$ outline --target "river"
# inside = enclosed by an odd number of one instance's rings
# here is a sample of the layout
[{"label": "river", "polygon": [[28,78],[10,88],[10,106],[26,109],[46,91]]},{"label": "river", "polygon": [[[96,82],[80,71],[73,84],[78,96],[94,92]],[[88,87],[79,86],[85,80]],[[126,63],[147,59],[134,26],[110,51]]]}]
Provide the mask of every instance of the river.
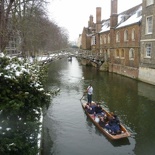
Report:
[{"label": "river", "polygon": [[[76,58],[73,58],[71,62],[64,58],[60,60],[51,63],[49,67],[49,75],[47,83],[47,87],[50,91],[54,88],[61,88],[58,94],[52,97],[51,103],[44,116],[43,123],[43,138],[44,136],[43,145],[43,155],[115,155],[155,155],[155,86],[150,85],[142,82],[112,73],[102,72],[93,67],[82,66]],[[90,82],[94,89],[93,100],[100,103],[109,111],[115,112],[119,117],[121,121],[131,133],[131,138],[113,141],[104,136],[90,121],[85,114],[81,105],[80,99],[83,95],[84,90],[86,89]],[[86,99],[85,95],[83,99]]]}]

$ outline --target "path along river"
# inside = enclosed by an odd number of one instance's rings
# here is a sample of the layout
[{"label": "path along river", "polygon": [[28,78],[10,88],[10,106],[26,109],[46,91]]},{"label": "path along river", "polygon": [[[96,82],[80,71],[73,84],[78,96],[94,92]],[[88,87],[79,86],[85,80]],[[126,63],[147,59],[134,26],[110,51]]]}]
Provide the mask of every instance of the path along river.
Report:
[{"label": "path along river", "polygon": [[[51,103],[44,117],[43,130],[44,128],[43,154],[46,155],[113,155],[155,155],[155,86],[144,83],[122,76],[115,74],[104,72],[99,72],[96,68],[92,67],[81,66],[80,62],[74,57],[71,63],[66,58],[51,63],[49,69],[49,76],[47,84],[47,88],[50,90],[54,88],[60,88],[60,92],[51,99]],[[115,112],[119,117],[121,121],[131,133],[131,137],[127,139],[123,139],[116,141],[112,141],[100,133],[100,132],[90,121],[85,114],[81,106],[80,99],[89,83],[92,83],[94,89],[93,100],[99,102],[110,111]]]}]

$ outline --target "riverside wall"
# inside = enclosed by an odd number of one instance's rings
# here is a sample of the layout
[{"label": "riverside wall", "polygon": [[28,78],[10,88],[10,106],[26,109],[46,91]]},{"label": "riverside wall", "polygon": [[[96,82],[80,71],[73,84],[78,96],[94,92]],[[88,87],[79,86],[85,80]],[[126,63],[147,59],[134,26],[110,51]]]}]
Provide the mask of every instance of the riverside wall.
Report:
[{"label": "riverside wall", "polygon": [[92,66],[97,68],[101,71],[107,71],[113,73],[119,74],[127,77],[141,81],[152,85],[155,85],[155,69],[145,68],[143,67],[137,68],[125,66],[118,64],[114,64],[105,62],[100,66],[99,66],[94,62],[90,60],[85,59],[81,59],[81,64],[84,65],[89,66],[87,65]]}]

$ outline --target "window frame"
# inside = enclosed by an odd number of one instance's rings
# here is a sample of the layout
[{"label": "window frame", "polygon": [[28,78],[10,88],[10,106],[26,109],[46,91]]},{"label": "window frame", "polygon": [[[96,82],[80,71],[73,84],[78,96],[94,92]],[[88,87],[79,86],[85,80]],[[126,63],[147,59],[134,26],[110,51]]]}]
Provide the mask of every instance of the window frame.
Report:
[{"label": "window frame", "polygon": [[131,35],[132,41],[135,41],[135,29],[133,27]]},{"label": "window frame", "polygon": [[120,57],[119,49],[116,49],[115,52],[115,57],[118,58]]},{"label": "window frame", "polygon": [[105,34],[103,40],[104,38],[104,44],[108,43],[107,42],[107,36]]},{"label": "window frame", "polygon": [[118,30],[116,33],[116,42],[120,42],[120,32]]},{"label": "window frame", "polygon": [[[146,43],[145,46],[145,58],[151,58],[152,48],[152,43]],[[149,44],[149,48],[148,46]]]},{"label": "window frame", "polygon": [[92,36],[91,43],[91,45],[96,45],[96,36]]},{"label": "window frame", "polygon": [[[148,34],[152,34],[153,33],[153,16],[151,15],[152,16],[147,16],[146,19],[146,31],[145,29],[146,36]],[[148,20],[150,18],[151,18],[152,19],[150,24]],[[150,29],[151,27],[151,31]]]},{"label": "window frame", "polygon": [[103,38],[101,34],[100,39],[100,43],[102,46],[103,42]]},{"label": "window frame", "polygon": [[127,28],[124,32],[124,41],[127,42],[128,40],[128,32]]},{"label": "window frame", "polygon": [[108,35],[108,43],[110,43],[110,32]]},{"label": "window frame", "polygon": [[129,60],[134,60],[135,56],[135,50],[132,48],[130,48],[129,53]]},{"label": "window frame", "polygon": [[120,55],[121,59],[124,59],[125,57],[125,50],[123,49],[121,49]]}]

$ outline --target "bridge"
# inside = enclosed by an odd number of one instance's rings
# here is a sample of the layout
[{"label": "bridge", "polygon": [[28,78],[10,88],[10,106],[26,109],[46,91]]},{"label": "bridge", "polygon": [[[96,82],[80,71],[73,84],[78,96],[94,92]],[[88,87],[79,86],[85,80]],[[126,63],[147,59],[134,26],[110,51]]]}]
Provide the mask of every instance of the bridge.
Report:
[{"label": "bridge", "polygon": [[45,59],[42,61],[45,63],[50,62],[54,60],[60,59],[64,57],[76,57],[81,60],[82,64],[87,65],[91,65],[95,67],[99,67],[105,62],[104,55],[103,55],[96,53],[91,52],[93,51],[88,50],[84,50],[77,48],[68,48],[64,49],[55,51],[49,52],[43,56],[45,56]]}]

